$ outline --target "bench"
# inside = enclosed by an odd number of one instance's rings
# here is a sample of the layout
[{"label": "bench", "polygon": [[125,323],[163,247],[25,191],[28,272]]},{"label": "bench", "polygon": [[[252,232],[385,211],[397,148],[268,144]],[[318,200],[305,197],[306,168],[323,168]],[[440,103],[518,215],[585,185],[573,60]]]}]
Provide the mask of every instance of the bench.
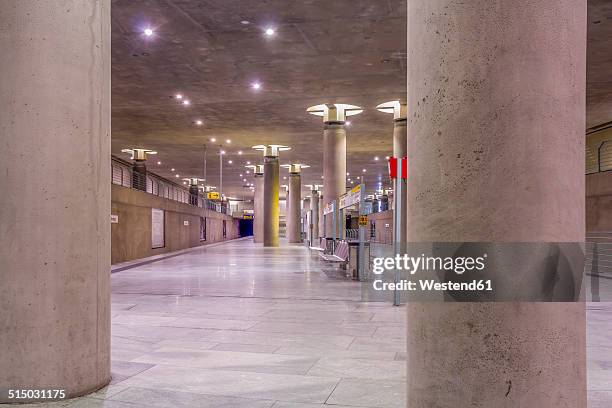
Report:
[{"label": "bench", "polygon": [[320,237],[319,247],[310,246],[309,248],[317,251],[321,251],[321,252],[326,250],[326,238],[322,237],[321,239]]},{"label": "bench", "polygon": [[325,254],[321,252],[320,255],[324,260],[332,262],[347,262],[349,253],[349,244],[345,241],[339,241],[334,250],[333,255],[329,254]]}]

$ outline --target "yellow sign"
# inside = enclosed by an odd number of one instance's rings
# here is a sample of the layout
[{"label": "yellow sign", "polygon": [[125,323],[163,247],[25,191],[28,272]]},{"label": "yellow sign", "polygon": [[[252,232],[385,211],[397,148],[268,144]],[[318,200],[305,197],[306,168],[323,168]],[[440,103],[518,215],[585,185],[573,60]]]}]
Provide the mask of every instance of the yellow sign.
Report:
[{"label": "yellow sign", "polygon": [[207,199],[212,200],[218,200],[220,199],[220,195],[219,192],[207,192]]},{"label": "yellow sign", "polygon": [[359,226],[367,226],[368,224],[368,219],[367,215],[360,215],[359,218]]}]

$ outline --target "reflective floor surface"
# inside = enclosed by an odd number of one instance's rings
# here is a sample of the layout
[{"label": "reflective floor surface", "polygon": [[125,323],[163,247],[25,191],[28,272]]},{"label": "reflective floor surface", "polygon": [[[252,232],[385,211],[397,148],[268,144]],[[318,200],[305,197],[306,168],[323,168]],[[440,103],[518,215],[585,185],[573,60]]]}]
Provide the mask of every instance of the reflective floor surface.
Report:
[{"label": "reflective floor surface", "polygon": [[[36,407],[109,408],[167,407],[204,408],[319,408],[326,407],[405,408],[405,309],[385,303],[360,302],[360,284],[344,278],[305,247],[284,245],[279,248],[264,248],[244,239],[202,249],[113,274],[112,279],[112,384],[94,394],[67,402],[31,405]],[[589,392],[590,408],[612,408],[612,305],[595,302],[589,306],[588,325]]]}]

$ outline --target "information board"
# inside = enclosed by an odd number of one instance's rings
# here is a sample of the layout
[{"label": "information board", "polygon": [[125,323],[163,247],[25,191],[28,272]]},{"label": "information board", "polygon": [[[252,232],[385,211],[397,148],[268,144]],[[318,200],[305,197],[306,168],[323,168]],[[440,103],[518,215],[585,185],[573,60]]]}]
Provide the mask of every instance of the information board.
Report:
[{"label": "information board", "polygon": [[165,247],[165,217],[164,210],[152,208],[152,218],[151,216],[152,224],[152,249]]}]

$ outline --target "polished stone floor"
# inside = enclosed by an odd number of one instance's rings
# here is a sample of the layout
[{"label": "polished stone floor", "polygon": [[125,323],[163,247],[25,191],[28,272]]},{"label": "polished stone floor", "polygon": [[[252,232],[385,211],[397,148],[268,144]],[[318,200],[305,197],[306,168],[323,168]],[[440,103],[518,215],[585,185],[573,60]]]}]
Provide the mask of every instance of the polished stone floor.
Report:
[{"label": "polished stone floor", "polygon": [[[359,284],[342,278],[316,256],[311,256],[305,247],[284,245],[276,249],[262,248],[245,239],[205,248],[112,274],[112,384],[97,393],[68,402],[31,405],[37,406],[84,408],[204,407],[217,408],[349,408],[405,408],[405,309],[385,303],[361,302]],[[589,408],[612,408],[612,304],[594,303],[588,307]]]}]

